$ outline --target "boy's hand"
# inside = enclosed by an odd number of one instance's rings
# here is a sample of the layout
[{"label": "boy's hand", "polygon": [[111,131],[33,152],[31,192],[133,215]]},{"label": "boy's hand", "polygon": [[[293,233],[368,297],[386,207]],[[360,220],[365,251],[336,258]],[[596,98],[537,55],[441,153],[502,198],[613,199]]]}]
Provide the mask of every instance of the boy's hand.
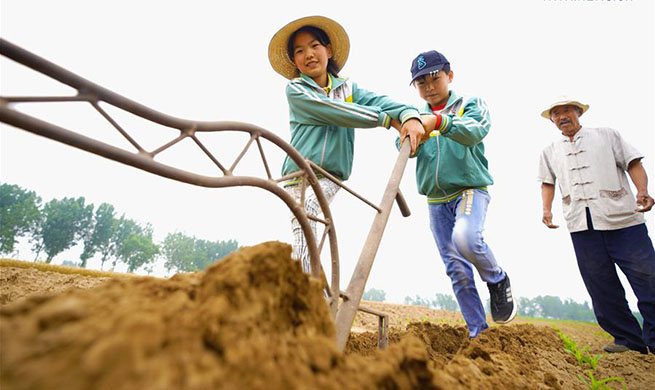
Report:
[{"label": "boy's hand", "polygon": [[411,155],[415,154],[420,141],[425,132],[424,128],[421,122],[417,118],[413,118],[408,120],[403,124],[400,132],[401,146],[407,136],[409,136],[410,140]]},{"label": "boy's hand", "polygon": [[396,129],[399,133],[401,131],[402,125],[400,122],[392,118],[390,122],[390,127],[392,127]]},{"label": "boy's hand", "polygon": [[422,114],[421,116],[421,120],[426,133],[430,133],[435,130],[437,121],[437,117],[435,115],[431,114]]}]

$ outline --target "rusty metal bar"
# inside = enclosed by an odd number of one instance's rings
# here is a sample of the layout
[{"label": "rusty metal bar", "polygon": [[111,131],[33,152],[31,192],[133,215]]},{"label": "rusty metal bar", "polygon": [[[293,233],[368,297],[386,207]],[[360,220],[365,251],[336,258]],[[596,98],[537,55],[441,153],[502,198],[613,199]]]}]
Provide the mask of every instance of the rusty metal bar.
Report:
[{"label": "rusty metal bar", "polygon": [[148,154],[153,157],[165,150],[178,143],[187,137],[187,135],[183,133],[182,132],[179,136],[169,142],[150,152]]},{"label": "rusty metal bar", "polygon": [[96,102],[92,101],[91,103],[94,108],[116,129],[125,138],[140,152],[145,152],[145,149],[140,146],[117,122],[103,109]]},{"label": "rusty metal bar", "polygon": [[409,217],[411,214],[411,212],[402,193],[400,189],[398,189],[398,192],[395,199],[403,217]]},{"label": "rusty metal bar", "polygon": [[228,175],[228,172],[223,166],[200,141],[194,134],[190,136],[193,140],[200,148],[214,163],[222,172],[224,175]]},{"label": "rusty metal bar", "polygon": [[379,207],[366,199],[348,187],[340,180],[310,160],[306,160],[312,168],[351,194],[373,208],[379,213],[383,211]]},{"label": "rusty metal bar", "polygon": [[323,245],[328,232],[329,226],[325,226],[322,236],[318,248],[319,255],[322,251]]},{"label": "rusty metal bar", "polygon": [[272,177],[263,149],[259,137],[257,137],[256,140],[259,152],[262,159],[262,161],[264,165],[268,179],[272,179]]},{"label": "rusty metal bar", "polygon": [[314,221],[324,224],[325,226],[329,226],[331,224],[330,221],[324,220],[313,215],[307,215],[307,218]]},{"label": "rusty metal bar", "polygon": [[378,349],[385,349],[388,345],[388,316],[387,314],[367,307],[359,306],[358,310],[373,315],[378,316]]},{"label": "rusty metal bar", "polygon": [[337,340],[337,349],[344,351],[353,322],[369,275],[394,201],[397,195],[400,182],[409,157],[410,149],[410,142],[404,142],[401,148],[380,204],[381,211],[375,217],[350,281],[346,290],[346,294],[350,299],[339,306],[336,318]]},{"label": "rusty metal bar", "polygon": [[229,169],[228,172],[233,173],[237,165],[241,160],[245,154],[248,150],[252,143],[258,136],[255,134],[251,134],[251,136],[247,143],[235,160],[232,165]]},{"label": "rusty metal bar", "polygon": [[296,178],[301,177],[305,175],[305,172],[301,170],[302,171],[297,171],[293,173],[283,176],[277,179],[274,179],[274,181],[279,183],[285,181],[292,180]]},{"label": "rusty metal bar", "polygon": [[40,102],[46,103],[49,102],[89,102],[93,100],[93,97],[89,95],[83,95],[80,94],[72,96],[44,96],[40,97],[36,96],[14,96],[2,97],[9,103],[17,103]]}]

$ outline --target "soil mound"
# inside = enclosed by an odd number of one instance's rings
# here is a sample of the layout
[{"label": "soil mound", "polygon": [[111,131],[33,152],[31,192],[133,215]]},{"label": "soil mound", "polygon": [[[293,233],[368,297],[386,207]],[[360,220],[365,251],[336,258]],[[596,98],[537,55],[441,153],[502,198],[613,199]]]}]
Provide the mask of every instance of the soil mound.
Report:
[{"label": "soil mound", "polygon": [[[389,349],[382,351],[376,349],[377,335],[371,332],[352,334],[345,354],[339,353],[334,346],[335,331],[319,282],[303,273],[298,262],[292,260],[290,245],[270,242],[240,250],[203,272],[177,275],[169,279],[128,278],[87,281],[70,279],[81,288],[39,289],[38,279],[50,279],[52,272],[26,271],[29,278],[3,267],[0,279],[10,284],[15,291],[2,296],[13,303],[0,305],[0,387],[4,389],[400,389],[584,389],[577,376],[581,372],[573,356],[565,352],[553,328],[526,324],[493,328],[471,341],[464,326],[417,321],[402,328],[391,328]],[[607,359],[610,368],[636,369],[629,389],[648,388],[654,379],[651,368],[655,360],[651,356],[621,354],[620,358]],[[613,371],[605,369],[604,373],[615,375]],[[26,291],[19,289],[22,280]]]}]

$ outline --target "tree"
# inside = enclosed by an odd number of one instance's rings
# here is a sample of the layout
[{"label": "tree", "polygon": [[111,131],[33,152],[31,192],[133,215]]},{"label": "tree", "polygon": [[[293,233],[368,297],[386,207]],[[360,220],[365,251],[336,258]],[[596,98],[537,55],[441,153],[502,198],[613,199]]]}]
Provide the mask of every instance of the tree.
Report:
[{"label": "tree", "polygon": [[239,248],[238,242],[234,240],[222,241],[208,241],[185,235],[184,233],[176,232],[167,235],[162,244],[162,250],[165,260],[165,268],[169,271],[174,269],[180,272],[191,272],[204,269],[211,264]]},{"label": "tree", "polygon": [[144,229],[139,229],[142,231],[136,232],[132,232],[119,244],[116,257],[128,265],[128,272],[133,272],[142,266],[152,263],[159,252],[159,248],[152,240],[152,230],[149,225]]},{"label": "tree", "polygon": [[115,215],[114,206],[103,202],[96,210],[93,221],[85,235],[84,239],[84,249],[80,257],[81,261],[80,267],[85,268],[88,259],[92,257],[97,252],[103,253],[103,259],[102,264],[106,259],[107,248],[110,246],[111,239],[116,230]]},{"label": "tree", "polygon": [[119,253],[123,244],[131,234],[135,234],[139,235],[143,233],[143,229],[141,227],[136,221],[129,219],[123,215],[112,224],[112,233],[109,245],[107,247],[102,259],[101,270],[104,264],[104,261],[110,257],[113,257],[112,270],[114,270],[120,257]]},{"label": "tree", "polygon": [[541,308],[537,303],[532,300],[528,298],[523,297],[519,297],[517,301],[518,303],[518,314],[522,316],[533,317],[543,317],[541,310]]},{"label": "tree", "polygon": [[458,311],[458,303],[451,294],[447,294],[435,293],[435,299],[431,303],[432,308],[445,310],[452,311]]},{"label": "tree", "polygon": [[196,240],[196,249],[206,256],[199,258],[203,260],[195,263],[196,269],[201,270],[205,269],[210,265],[220,260],[229,254],[239,249],[239,243],[235,240],[230,240],[224,241],[222,240],[216,241]]},{"label": "tree", "polygon": [[386,299],[386,293],[384,290],[372,288],[368,290],[363,294],[362,299],[372,301],[384,302]]},{"label": "tree", "polygon": [[34,191],[28,191],[16,185],[2,184],[0,186],[0,253],[10,253],[14,251],[14,247],[17,242],[17,238],[33,230],[40,217],[40,210],[41,198],[36,195]]},{"label": "tree", "polygon": [[519,315],[527,316],[529,317],[574,320],[592,322],[596,321],[594,313],[587,302],[581,304],[576,302],[571,299],[567,299],[563,302],[559,297],[551,296],[538,296],[533,299],[521,297],[518,298]]},{"label": "tree", "polygon": [[34,248],[37,254],[37,259],[39,253],[43,249],[47,256],[46,263],[50,263],[54,256],[71,247],[81,238],[91,222],[93,213],[93,204],[85,205],[85,200],[83,196],[76,199],[70,198],[64,198],[60,200],[54,199],[47,203],[43,208],[42,217],[37,227],[33,233]]},{"label": "tree", "polygon": [[533,300],[541,307],[541,312],[544,317],[553,319],[557,318],[561,318],[561,314],[563,311],[563,303],[559,297],[551,296],[538,296]]},{"label": "tree", "polygon": [[198,254],[195,250],[195,238],[191,237],[179,232],[174,233],[169,233],[164,240],[162,244],[162,252],[165,259],[165,267],[169,272],[172,268],[181,271],[189,271],[194,267],[193,265],[198,261],[194,259]]},{"label": "tree", "polygon": [[416,295],[414,299],[408,296],[405,297],[405,304],[410,305],[419,306],[430,307],[430,302],[427,300],[423,298],[418,295]]}]

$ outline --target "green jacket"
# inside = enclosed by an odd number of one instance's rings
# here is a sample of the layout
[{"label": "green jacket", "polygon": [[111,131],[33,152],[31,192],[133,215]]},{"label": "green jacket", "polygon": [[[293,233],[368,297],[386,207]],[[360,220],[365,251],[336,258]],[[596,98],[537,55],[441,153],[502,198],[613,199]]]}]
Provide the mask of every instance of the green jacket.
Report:
[{"label": "green jacket", "polygon": [[[427,196],[429,203],[443,203],[451,200],[463,190],[469,188],[480,188],[493,184],[493,179],[488,170],[488,163],[484,153],[484,145],[482,141],[490,130],[491,122],[489,111],[486,104],[481,98],[473,97],[459,97],[451,90],[449,99],[441,114],[448,116],[447,126],[439,133],[434,131],[428,140],[421,145],[416,154],[417,161],[416,172],[418,191]],[[428,103],[425,108],[426,112],[433,113]]]},{"label": "green jacket", "polygon": [[[289,107],[291,138],[291,145],[298,150],[300,154],[342,180],[347,180],[352,172],[354,145],[354,128],[367,128],[382,127],[389,128],[391,117],[402,123],[411,118],[421,118],[416,108],[398,103],[385,96],[377,95],[360,87],[346,79],[329,76],[329,92],[319,86],[309,76],[302,75],[289,81],[286,91]],[[287,156],[283,164],[282,176],[298,171],[297,165]]]}]

